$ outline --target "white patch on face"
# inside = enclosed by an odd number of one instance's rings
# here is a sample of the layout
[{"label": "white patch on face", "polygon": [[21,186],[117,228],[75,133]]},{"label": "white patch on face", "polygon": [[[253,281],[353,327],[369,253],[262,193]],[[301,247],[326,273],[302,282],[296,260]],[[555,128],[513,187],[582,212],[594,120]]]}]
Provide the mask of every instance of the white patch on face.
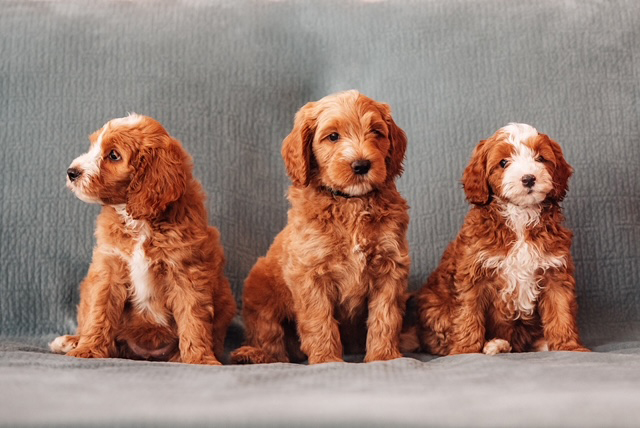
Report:
[{"label": "white patch on face", "polygon": [[517,146],[522,144],[526,141],[531,138],[539,135],[536,129],[528,124],[520,123],[509,123],[508,125],[500,129],[498,132],[503,132],[508,135],[507,140],[510,144]]},{"label": "white patch on face", "polygon": [[102,203],[99,199],[86,194],[86,188],[90,183],[91,179],[99,173],[102,160],[102,144],[104,136],[109,129],[114,126],[133,126],[141,122],[144,117],[135,113],[132,113],[125,117],[113,119],[104,125],[95,143],[88,152],[78,157],[71,163],[70,168],[75,168],[81,171],[82,174],[76,181],[72,182],[67,178],[67,185],[74,193],[81,200],[88,203]]},{"label": "white patch on face", "polygon": [[112,126],[123,126],[127,127],[134,126],[138,124],[142,121],[143,116],[135,113],[130,113],[128,116],[120,118],[113,119],[108,123]]},{"label": "white patch on face", "polygon": [[82,172],[82,179],[89,179],[99,173],[102,157],[102,140],[108,128],[108,124],[105,124],[102,129],[95,144],[91,148],[88,152],[80,156],[73,161],[70,167],[80,169]]},{"label": "white patch on face", "polygon": [[[540,204],[552,188],[552,179],[543,163],[536,161],[536,153],[524,143],[538,134],[537,130],[529,125],[516,123],[512,123],[500,129],[506,134],[506,141],[515,147],[515,153],[509,160],[502,179],[502,197],[515,204],[525,206]],[[526,187],[523,182],[523,176],[535,176],[535,184],[531,187]]]},{"label": "white patch on face", "polygon": [[564,256],[558,256],[541,252],[536,245],[526,239],[526,231],[539,222],[540,211],[539,207],[524,207],[510,203],[501,205],[501,213],[505,217],[507,225],[516,233],[516,240],[506,256],[495,256],[484,258],[483,267],[491,269],[498,269],[506,283],[505,287],[502,291],[502,298],[515,313],[515,319],[522,317],[529,318],[533,315],[540,291],[539,282],[542,276],[537,274],[540,269],[543,273],[548,269],[566,266],[566,260]]},{"label": "white patch on face", "polygon": [[88,152],[80,156],[73,161],[69,168],[75,168],[81,171],[81,175],[77,180],[73,182],[67,177],[67,185],[80,200],[89,203],[102,203],[98,198],[86,194],[86,187],[89,185],[92,178],[99,173],[100,167],[102,160],[102,140],[108,128],[108,124],[105,124],[102,129],[95,144],[91,148]]},{"label": "white patch on face", "polygon": [[[77,198],[86,203],[95,204],[101,204],[102,202],[99,198],[87,195],[79,188],[81,187],[71,187],[71,189]],[[67,186],[70,187],[70,183],[68,181]]]}]

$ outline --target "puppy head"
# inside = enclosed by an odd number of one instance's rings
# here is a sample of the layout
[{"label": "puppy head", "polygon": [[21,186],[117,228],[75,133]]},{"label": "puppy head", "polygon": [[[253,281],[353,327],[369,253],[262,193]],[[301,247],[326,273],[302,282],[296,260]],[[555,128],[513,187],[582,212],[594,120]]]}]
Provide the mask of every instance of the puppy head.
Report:
[{"label": "puppy head", "polygon": [[473,152],[472,158],[463,175],[463,184],[467,198],[471,203],[479,205],[487,204],[494,195],[505,201],[521,206],[529,206],[538,204],[545,200],[561,201],[566,195],[569,177],[573,174],[573,169],[566,161],[559,145],[544,134],[539,134],[535,128],[525,124],[512,123],[500,129],[490,139],[481,141]]},{"label": "puppy head", "polygon": [[394,123],[389,106],[371,99],[355,91],[351,90],[330,95],[316,102],[311,102],[302,107],[296,115],[293,129],[283,142],[282,153],[288,173],[295,184],[305,186],[313,182],[352,196],[362,195],[393,180],[402,173],[407,141],[406,134]]},{"label": "puppy head", "polygon": [[132,218],[150,220],[157,217],[184,194],[188,177],[191,172],[191,160],[178,141],[171,137],[160,123],[149,117],[133,114],[126,117],[109,121],[100,129],[90,136],[91,146],[90,150],[73,161],[67,171],[67,185],[78,198],[86,202],[107,205],[115,205],[126,204],[126,210]]}]

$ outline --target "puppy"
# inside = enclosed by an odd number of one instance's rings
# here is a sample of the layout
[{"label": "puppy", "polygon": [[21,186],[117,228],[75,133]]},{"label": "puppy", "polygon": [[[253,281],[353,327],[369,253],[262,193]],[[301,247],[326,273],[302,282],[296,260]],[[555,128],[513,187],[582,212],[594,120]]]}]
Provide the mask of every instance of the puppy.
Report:
[{"label": "puppy", "polygon": [[343,361],[343,346],[347,353],[367,351],[365,361],[386,360],[401,357],[398,344],[404,309],[410,260],[406,234],[409,220],[407,203],[398,192],[394,181],[402,172],[407,140],[405,133],[395,124],[389,107],[352,90],[334,94],[307,104],[296,114],[293,130],[283,142],[282,153],[288,173],[293,183],[288,192],[290,204],[287,226],[277,237],[265,257],[259,259],[245,282],[243,314],[248,338],[247,345],[232,353],[232,361],[239,363],[258,363],[300,361],[307,357],[310,364]]},{"label": "puppy", "polygon": [[420,342],[425,351],[440,355],[481,352],[492,354],[512,351],[547,350],[589,351],[582,345],[578,332],[574,266],[570,251],[573,233],[562,225],[564,218],[559,203],[565,196],[569,179],[573,171],[565,159],[559,144],[527,124],[512,123],[500,129],[490,138],[480,142],[463,174],[463,183],[467,198],[473,205],[457,238],[448,247],[439,266],[417,294]]},{"label": "puppy", "polygon": [[67,185],[81,201],[103,205],[95,231],[97,240],[88,274],[82,283],[76,335],[59,337],[50,344],[51,351],[76,357],[91,358],[119,357],[217,365],[222,356],[226,331],[236,311],[235,301],[223,270],[225,261],[218,230],[208,225],[204,191],[192,174],[192,160],[178,141],[170,136],[160,123],[149,117],[132,114],[127,117],[112,120],[90,136],[91,146],[89,152],[75,159],[67,171]]}]

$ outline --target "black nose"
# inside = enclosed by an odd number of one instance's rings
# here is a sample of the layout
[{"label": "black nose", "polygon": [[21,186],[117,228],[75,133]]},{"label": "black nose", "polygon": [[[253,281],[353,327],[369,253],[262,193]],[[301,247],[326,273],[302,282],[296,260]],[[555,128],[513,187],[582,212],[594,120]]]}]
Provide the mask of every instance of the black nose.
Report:
[{"label": "black nose", "polygon": [[359,175],[361,175],[365,174],[369,171],[371,166],[371,162],[368,160],[359,160],[352,163],[352,168],[355,173]]},{"label": "black nose", "polygon": [[79,170],[75,168],[69,168],[67,171],[67,175],[70,181],[74,181],[79,177],[81,176],[82,172]]},{"label": "black nose", "polygon": [[530,188],[534,186],[535,184],[536,178],[534,175],[528,174],[526,175],[524,175],[521,179],[522,182],[525,187]]}]

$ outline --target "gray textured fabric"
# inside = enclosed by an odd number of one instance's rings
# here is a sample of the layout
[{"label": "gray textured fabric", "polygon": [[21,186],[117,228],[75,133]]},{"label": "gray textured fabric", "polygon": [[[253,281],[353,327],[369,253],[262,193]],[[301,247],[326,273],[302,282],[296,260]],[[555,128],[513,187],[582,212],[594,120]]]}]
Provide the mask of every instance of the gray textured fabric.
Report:
[{"label": "gray textured fabric", "polygon": [[[64,172],[72,159],[87,149],[87,135],[111,118],[135,111],[156,117],[195,156],[196,174],[208,192],[211,223],[220,228],[228,260],[227,273],[239,299],[244,277],[286,222],[286,177],[279,150],[296,110],[304,103],[338,90],[354,88],[392,105],[396,120],[410,137],[405,173],[398,184],[411,206],[412,288],[418,288],[436,265],[447,243],[455,236],[468,209],[458,180],[476,142],[510,121],[528,122],[560,142],[576,171],[565,206],[569,226],[574,230],[581,327],[588,343],[615,350],[640,338],[639,204],[640,3],[633,1],[507,1],[503,0],[355,1],[72,2],[0,0],[0,337],[6,338],[0,362],[0,422],[90,422],[93,412],[105,423],[164,422],[293,423],[389,423],[393,414],[405,423],[427,420],[436,424],[536,425],[587,424],[638,424],[638,350],[585,356],[562,354],[442,358],[426,364],[408,360],[368,366],[337,365],[315,368],[285,366],[215,369],[129,362],[80,362],[41,353],[37,347],[18,351],[6,339],[23,336],[22,343],[74,330],[78,286],[90,263],[94,220],[99,208],[79,202],[64,187]],[[91,391],[105,399],[100,407]],[[459,407],[457,396],[470,404]]]},{"label": "gray textured fabric", "polygon": [[246,426],[370,426],[381,427],[404,426],[524,426],[637,427],[640,419],[640,340],[605,352],[575,355],[563,352],[502,355],[498,356],[470,355],[440,358],[422,356],[423,362],[411,358],[368,364],[334,363],[316,366],[281,364],[254,366],[201,367],[178,364],[137,362],[122,360],[80,360],[44,353],[40,348],[6,343],[0,347],[0,377],[4,390],[11,390],[0,399],[0,425],[12,426],[16,424],[78,426],[98,424],[104,426],[139,425],[185,426],[189,425]]}]

